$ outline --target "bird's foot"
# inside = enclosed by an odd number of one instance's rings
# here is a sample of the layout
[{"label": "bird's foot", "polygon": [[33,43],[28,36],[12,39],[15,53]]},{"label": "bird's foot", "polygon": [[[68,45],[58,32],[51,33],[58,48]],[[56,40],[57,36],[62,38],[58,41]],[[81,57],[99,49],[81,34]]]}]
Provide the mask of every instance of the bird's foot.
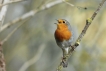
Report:
[{"label": "bird's foot", "polygon": [[75,48],[72,46],[70,46],[72,51],[74,51]]},{"label": "bird's foot", "polygon": [[68,64],[65,57],[63,57],[62,60],[61,64],[65,69],[68,65]]}]

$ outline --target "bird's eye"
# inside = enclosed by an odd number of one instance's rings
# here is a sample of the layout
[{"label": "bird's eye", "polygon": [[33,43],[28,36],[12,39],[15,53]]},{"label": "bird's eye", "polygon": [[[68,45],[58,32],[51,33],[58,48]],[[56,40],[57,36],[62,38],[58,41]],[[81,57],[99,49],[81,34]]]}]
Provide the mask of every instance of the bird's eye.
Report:
[{"label": "bird's eye", "polygon": [[62,22],[65,23],[65,21]]}]

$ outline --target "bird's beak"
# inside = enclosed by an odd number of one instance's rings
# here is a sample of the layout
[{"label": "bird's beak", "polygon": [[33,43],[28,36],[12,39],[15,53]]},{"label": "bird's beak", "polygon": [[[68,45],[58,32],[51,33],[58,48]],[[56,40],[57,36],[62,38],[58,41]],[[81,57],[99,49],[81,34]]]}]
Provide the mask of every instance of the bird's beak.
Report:
[{"label": "bird's beak", "polygon": [[[53,23],[57,25],[59,23]],[[58,22],[57,18],[56,21]]]}]

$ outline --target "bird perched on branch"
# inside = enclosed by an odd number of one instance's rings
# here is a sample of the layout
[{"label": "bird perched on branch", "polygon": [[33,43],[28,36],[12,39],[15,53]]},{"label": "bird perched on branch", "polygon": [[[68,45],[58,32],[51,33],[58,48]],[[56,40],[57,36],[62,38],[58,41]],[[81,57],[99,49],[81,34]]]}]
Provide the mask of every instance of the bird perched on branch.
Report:
[{"label": "bird perched on branch", "polygon": [[[57,29],[56,29],[54,34],[57,45],[62,49],[63,53],[63,59],[69,52],[69,50],[72,44],[73,40],[73,36],[72,29],[70,24],[67,20],[63,19],[60,19],[56,21],[59,23],[56,23],[57,27]],[[67,64],[66,64],[62,67],[67,67]]]}]

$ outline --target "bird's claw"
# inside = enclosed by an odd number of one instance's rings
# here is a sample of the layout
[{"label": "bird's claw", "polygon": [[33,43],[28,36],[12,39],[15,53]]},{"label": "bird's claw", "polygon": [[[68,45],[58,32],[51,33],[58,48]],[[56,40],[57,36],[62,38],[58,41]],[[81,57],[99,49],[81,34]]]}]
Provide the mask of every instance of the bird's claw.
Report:
[{"label": "bird's claw", "polygon": [[74,51],[75,48],[72,46],[70,46],[72,51]]},{"label": "bird's claw", "polygon": [[61,64],[65,69],[68,65],[68,64],[65,57],[63,57],[62,60]]},{"label": "bird's claw", "polygon": [[65,69],[68,65],[68,63],[67,62],[63,62],[63,66]]}]

